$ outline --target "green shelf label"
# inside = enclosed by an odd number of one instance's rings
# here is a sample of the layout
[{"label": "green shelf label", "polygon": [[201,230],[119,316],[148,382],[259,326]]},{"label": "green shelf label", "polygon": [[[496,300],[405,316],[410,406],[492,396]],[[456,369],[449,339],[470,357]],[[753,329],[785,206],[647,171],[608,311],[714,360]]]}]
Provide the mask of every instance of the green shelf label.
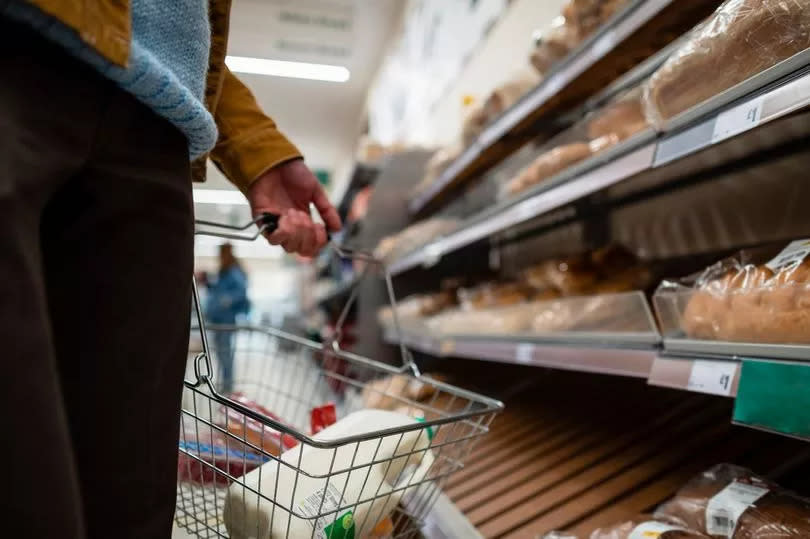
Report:
[{"label": "green shelf label", "polygon": [[767,429],[794,436],[810,439],[810,363],[806,364],[758,360],[743,360],[738,391],[736,398],[733,417],[734,421],[743,424]]}]

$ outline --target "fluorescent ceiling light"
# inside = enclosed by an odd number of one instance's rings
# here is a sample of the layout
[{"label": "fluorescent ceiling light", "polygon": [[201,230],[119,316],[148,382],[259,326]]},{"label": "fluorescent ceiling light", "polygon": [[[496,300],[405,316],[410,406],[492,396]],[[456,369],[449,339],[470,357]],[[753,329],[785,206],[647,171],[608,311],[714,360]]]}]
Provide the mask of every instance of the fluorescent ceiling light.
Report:
[{"label": "fluorescent ceiling light", "polygon": [[229,69],[234,72],[252,74],[336,82],[347,82],[350,77],[350,72],[346,67],[333,65],[286,61],[234,56],[226,56],[226,63]]},{"label": "fluorescent ceiling light", "polygon": [[218,204],[241,205],[249,205],[245,197],[241,192],[233,190],[203,189],[193,189],[193,199],[195,203],[202,204]]}]

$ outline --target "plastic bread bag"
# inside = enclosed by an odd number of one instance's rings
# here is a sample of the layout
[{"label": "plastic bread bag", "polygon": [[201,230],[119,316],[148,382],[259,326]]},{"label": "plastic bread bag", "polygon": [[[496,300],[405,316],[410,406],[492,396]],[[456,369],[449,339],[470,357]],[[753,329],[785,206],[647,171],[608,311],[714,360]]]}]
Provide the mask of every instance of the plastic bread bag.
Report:
[{"label": "plastic bread bag", "polygon": [[515,195],[533,186],[541,183],[572,165],[591,156],[593,152],[588,142],[574,142],[567,144],[563,144],[552,148],[542,153],[531,163],[516,176],[506,183],[500,195],[502,198]]},{"label": "plastic bread bag", "polygon": [[[229,406],[222,406],[220,412],[220,417],[217,421],[218,425],[237,438],[245,441],[260,449],[268,454],[277,456],[285,450],[294,447],[298,443],[295,438],[287,434],[283,434],[268,426],[254,419],[248,417]],[[284,424],[284,421],[265,407],[237,392],[227,396],[228,398],[252,410]]]},{"label": "plastic bread bag", "polygon": [[590,114],[586,119],[588,138],[593,139],[608,136],[613,136],[620,142],[649,127],[642,103],[642,87],[638,86],[623,93]]},{"label": "plastic bread bag", "polygon": [[486,100],[483,105],[483,110],[487,123],[491,123],[506,110],[537,85],[541,80],[539,76],[534,70],[524,69],[512,75],[510,79],[497,87]]},{"label": "plastic bread bag", "polygon": [[413,198],[425,192],[438,178],[444,171],[461,153],[463,149],[462,146],[456,144],[441,148],[434,153],[425,165],[425,170],[423,178],[418,183],[411,191],[410,196]]},{"label": "plastic bread bag", "polygon": [[664,280],[655,292],[654,302],[665,333],[682,332],[690,338],[741,342],[810,344],[810,239],[800,239],[789,243],[742,251],[712,265],[700,272],[679,280]]},{"label": "plastic bread bag", "polygon": [[523,281],[502,283],[489,282],[470,288],[460,288],[457,293],[459,303],[461,310],[468,311],[496,307],[506,306],[524,302],[530,299],[534,293],[534,289]]},{"label": "plastic bread bag", "polygon": [[196,429],[187,429],[181,433],[179,444],[178,480],[204,485],[213,484],[226,487],[231,481],[230,477],[240,477],[270,460],[268,456],[260,454],[244,443],[206,425]]},{"label": "plastic bread bag", "polygon": [[641,515],[615,525],[598,528],[590,534],[589,539],[708,539],[705,534],[668,522],[663,522],[647,515]]},{"label": "plastic bread bag", "polygon": [[535,46],[530,56],[530,62],[541,75],[545,75],[553,65],[566,56],[576,47],[580,40],[576,31],[566,20],[565,16],[558,16],[552,22],[549,28],[535,35]]},{"label": "plastic bread bag", "polygon": [[810,47],[810,0],[726,0],[708,19],[693,29],[689,38],[653,75],[645,86],[644,95],[645,114],[652,125],[660,128],[669,119],[793,55]]},{"label": "plastic bread bag", "polygon": [[409,226],[397,234],[383,238],[378,244],[374,251],[374,256],[378,259],[389,261],[407,253],[445,233],[452,231],[459,224],[457,219],[436,217],[423,220]]},{"label": "plastic bread bag", "polygon": [[507,335],[521,332],[527,329],[534,315],[536,307],[534,303],[525,303],[506,307],[485,309],[473,311],[455,310],[444,313],[431,318],[427,322],[428,328],[435,333],[441,335]]},{"label": "plastic bread bag", "polygon": [[785,490],[744,468],[728,464],[720,464],[698,475],[681,488],[673,499],[661,505],[655,512],[656,518],[702,531],[714,537],[730,537],[736,539],[803,538],[810,537],[810,502]]}]

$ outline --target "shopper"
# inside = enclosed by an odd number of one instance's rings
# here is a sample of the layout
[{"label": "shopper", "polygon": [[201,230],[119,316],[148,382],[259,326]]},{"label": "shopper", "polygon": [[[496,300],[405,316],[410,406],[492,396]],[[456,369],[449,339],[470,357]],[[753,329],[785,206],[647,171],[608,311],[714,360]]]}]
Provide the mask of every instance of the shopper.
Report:
[{"label": "shopper", "polygon": [[279,228],[268,239],[289,251],[311,256],[326,243],[326,230],[311,220],[308,209],[313,202],[330,230],[340,228],[340,219],[296,149],[260,110],[251,94],[224,66],[229,0],[0,0],[0,253],[0,334],[4,372],[0,379],[6,494],[2,507],[4,536],[47,538],[169,538],[175,502],[179,409],[189,333],[190,282],[193,263],[193,208],[190,177],[201,179],[207,154],[247,196],[254,212],[269,211],[282,215]]},{"label": "shopper", "polygon": [[[247,293],[247,276],[233,252],[232,244],[226,243],[219,247],[219,270],[215,278],[206,276],[202,282],[207,288],[208,293],[205,306],[205,313],[206,321],[216,325],[234,325],[237,321],[237,317],[247,315],[250,308],[250,304]],[[226,329],[219,330],[213,329],[211,333],[213,337],[215,359],[218,364],[218,372],[219,390],[223,393],[227,394],[233,391],[233,331]]]}]

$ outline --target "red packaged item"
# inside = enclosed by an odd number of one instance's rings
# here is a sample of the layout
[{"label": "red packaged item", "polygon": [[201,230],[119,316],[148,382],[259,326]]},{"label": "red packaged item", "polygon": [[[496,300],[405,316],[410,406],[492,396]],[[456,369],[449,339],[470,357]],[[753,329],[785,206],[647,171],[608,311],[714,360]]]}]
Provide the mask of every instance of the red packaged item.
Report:
[{"label": "red packaged item", "polygon": [[311,434],[316,434],[325,428],[333,424],[337,421],[335,404],[331,402],[322,406],[313,408],[311,411]]},{"label": "red packaged item", "polygon": [[244,444],[230,438],[219,432],[214,432],[213,436],[202,434],[198,437],[196,432],[184,432],[179,442],[178,471],[178,479],[202,485],[214,484],[220,486],[228,486],[232,480],[227,476],[240,477],[267,462],[269,457],[257,454]]},{"label": "red packaged item", "polygon": [[[283,435],[269,426],[264,425],[257,420],[250,418],[230,407],[223,407],[225,417],[223,426],[228,432],[273,456],[279,456],[284,450],[297,446],[297,440],[288,434]],[[284,423],[280,418],[264,407],[253,401],[241,393],[234,393],[228,398],[248,408],[280,423]]]}]

